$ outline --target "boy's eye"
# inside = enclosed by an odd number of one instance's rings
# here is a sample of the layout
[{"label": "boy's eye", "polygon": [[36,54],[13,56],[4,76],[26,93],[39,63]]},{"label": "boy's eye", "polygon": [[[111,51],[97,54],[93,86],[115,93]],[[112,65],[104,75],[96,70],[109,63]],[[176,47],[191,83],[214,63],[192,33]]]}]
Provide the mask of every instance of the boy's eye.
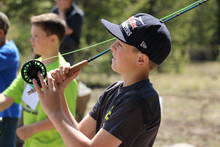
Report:
[{"label": "boy's eye", "polygon": [[36,36],[35,34],[34,38],[38,38],[37,34]]},{"label": "boy's eye", "polygon": [[38,36],[34,35],[30,37],[32,38],[30,39],[38,39]]}]

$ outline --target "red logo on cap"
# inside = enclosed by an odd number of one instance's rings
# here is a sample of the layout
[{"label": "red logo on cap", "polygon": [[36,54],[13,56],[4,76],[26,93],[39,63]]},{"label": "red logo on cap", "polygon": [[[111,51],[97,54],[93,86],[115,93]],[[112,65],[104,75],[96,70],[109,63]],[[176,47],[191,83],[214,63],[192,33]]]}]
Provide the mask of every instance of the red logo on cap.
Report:
[{"label": "red logo on cap", "polygon": [[143,22],[141,18],[142,17],[135,17],[133,16],[129,18],[128,21],[129,26],[130,25],[133,30],[137,27],[145,24]]},{"label": "red logo on cap", "polygon": [[135,29],[137,26],[137,22],[135,18],[135,16],[134,18],[133,16],[129,18],[128,21],[130,25],[132,28],[133,29]]}]

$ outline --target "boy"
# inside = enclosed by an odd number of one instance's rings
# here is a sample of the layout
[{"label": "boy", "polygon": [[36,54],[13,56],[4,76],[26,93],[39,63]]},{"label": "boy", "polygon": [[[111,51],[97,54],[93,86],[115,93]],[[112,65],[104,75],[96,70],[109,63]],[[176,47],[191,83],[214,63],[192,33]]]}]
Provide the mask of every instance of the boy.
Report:
[{"label": "boy", "polygon": [[[16,77],[18,68],[19,66],[19,54],[18,49],[14,42],[11,40],[7,40],[7,36],[10,25],[10,22],[7,16],[2,12],[0,12],[0,93],[4,91],[11,83]],[[2,112],[0,112],[0,146],[5,147],[15,147],[16,139],[16,130],[18,123],[18,122],[21,117],[21,105],[14,103],[10,106],[10,107]]]},{"label": "boy", "polygon": [[169,32],[165,25],[161,23],[158,19],[148,14],[140,13],[131,17],[120,25],[113,24],[103,19],[102,22],[109,32],[118,39],[111,47],[112,55],[113,53],[112,64],[112,69],[123,77],[123,82],[117,82],[107,88],[101,96],[91,112],[78,124],[68,111],[62,91],[62,88],[70,81],[77,76],[79,72],[69,73],[70,67],[63,67],[59,70],[53,71],[47,76],[48,84],[45,82],[40,74],[39,75],[41,82],[42,88],[40,88],[34,79],[34,85],[39,95],[43,108],[55,127],[61,135],[65,143],[69,146],[73,146],[82,147],[86,146],[103,147],[114,147],[118,146],[123,147],[152,147],[159,128],[161,118],[161,114],[159,101],[159,97],[149,80],[149,74],[152,69],[159,64],[161,64],[169,54],[171,47],[171,41]]},{"label": "boy", "polygon": [[[39,101],[38,96],[36,92],[30,94],[30,89],[32,89],[33,85],[26,84],[19,75],[13,82],[8,89],[5,90],[0,96],[0,112],[12,104],[12,102],[21,103],[23,104],[23,124],[25,125],[18,129],[17,130],[17,135],[25,141],[25,147],[60,147],[65,146],[61,138],[58,133],[54,128],[52,124],[47,117],[38,101]],[[50,14],[44,14],[32,17],[31,22],[32,23],[31,34],[32,36],[31,41],[33,48],[35,54],[41,55],[40,61],[43,61],[48,71],[49,71],[67,63],[64,59],[59,53],[59,45],[62,40],[65,33],[65,25],[64,21],[59,18],[56,14],[48,13]],[[72,114],[75,115],[75,106],[77,91],[77,85],[75,80],[69,84],[65,90],[65,95]],[[49,58],[53,56],[55,58]]]}]

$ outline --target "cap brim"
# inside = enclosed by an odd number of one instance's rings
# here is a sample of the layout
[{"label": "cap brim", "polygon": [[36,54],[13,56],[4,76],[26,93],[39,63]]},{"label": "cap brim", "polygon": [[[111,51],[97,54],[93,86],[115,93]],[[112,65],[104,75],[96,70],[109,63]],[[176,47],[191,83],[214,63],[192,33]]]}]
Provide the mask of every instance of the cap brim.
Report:
[{"label": "cap brim", "polygon": [[121,28],[120,30],[120,25],[116,24],[114,24],[104,19],[101,19],[102,24],[103,24],[108,31],[109,32],[118,39],[126,43],[126,41],[123,34]]}]

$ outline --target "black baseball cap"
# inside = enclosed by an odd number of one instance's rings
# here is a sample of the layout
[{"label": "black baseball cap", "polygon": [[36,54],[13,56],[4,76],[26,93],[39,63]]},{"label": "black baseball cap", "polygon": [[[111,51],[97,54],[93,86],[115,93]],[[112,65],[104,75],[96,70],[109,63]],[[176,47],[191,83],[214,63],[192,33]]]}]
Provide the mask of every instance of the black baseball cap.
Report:
[{"label": "black baseball cap", "polygon": [[165,24],[160,22],[160,20],[156,18],[151,15],[144,13],[139,13],[135,15],[130,17],[130,18],[119,25],[118,24],[114,24],[104,19],[101,20],[101,21],[107,30],[114,36],[118,39],[130,45],[134,46],[143,53],[147,54],[150,60],[159,65],[160,64],[166,59],[170,52],[171,48],[171,39],[169,31],[165,25]]}]

